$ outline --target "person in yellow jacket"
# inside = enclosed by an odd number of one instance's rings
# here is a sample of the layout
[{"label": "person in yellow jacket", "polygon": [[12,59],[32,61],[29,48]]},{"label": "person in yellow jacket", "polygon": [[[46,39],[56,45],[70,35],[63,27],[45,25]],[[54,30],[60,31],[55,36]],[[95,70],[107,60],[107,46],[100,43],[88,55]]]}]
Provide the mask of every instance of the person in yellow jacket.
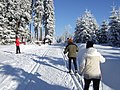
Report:
[{"label": "person in yellow jacket", "polygon": [[93,42],[92,41],[88,41],[86,44],[86,51],[84,55],[83,54],[83,59],[80,65],[80,74],[84,76],[85,86],[84,85],[84,90],[89,90],[89,86],[91,81],[93,81],[93,86],[94,90],[99,90],[99,86],[101,77],[101,74],[100,63],[104,63],[105,62],[105,58],[98,52],[96,48],[93,47]]},{"label": "person in yellow jacket", "polygon": [[75,69],[75,73],[77,73],[77,65],[76,58],[78,50],[78,46],[75,44],[74,44],[72,39],[70,38],[68,41],[68,45],[66,47],[64,51],[64,54],[68,53],[69,63],[69,73],[71,73],[71,61],[73,60],[74,67]]}]

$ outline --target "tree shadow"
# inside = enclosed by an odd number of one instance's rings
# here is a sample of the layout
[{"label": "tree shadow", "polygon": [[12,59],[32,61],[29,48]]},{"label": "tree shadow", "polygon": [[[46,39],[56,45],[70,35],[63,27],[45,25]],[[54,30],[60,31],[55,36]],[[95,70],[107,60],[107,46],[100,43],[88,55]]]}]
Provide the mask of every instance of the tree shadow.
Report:
[{"label": "tree shadow", "polygon": [[45,56],[43,57],[36,54],[27,54],[25,55],[34,56],[34,58],[32,58],[33,61],[37,63],[49,66],[64,72],[66,72],[66,71],[56,67],[59,65],[65,67],[66,67],[65,64],[64,60],[62,59],[64,58],[51,57],[53,56],[49,57]]},{"label": "tree shadow", "polygon": [[13,52],[9,51],[3,51],[6,53],[13,54]]},{"label": "tree shadow", "polygon": [[[68,88],[57,85],[53,85],[46,82],[40,78],[41,76],[40,74],[36,72],[37,73],[31,74],[33,73],[29,73],[20,68],[13,67],[10,65],[3,65],[3,63],[1,67],[0,65],[1,71],[0,69],[0,74],[7,75],[7,76],[11,76],[13,83],[14,81],[18,84],[17,87],[16,86],[15,90],[69,90]],[[10,82],[9,84],[11,84]]]},{"label": "tree shadow", "polygon": [[[61,60],[64,60],[62,58],[50,57],[52,58],[44,57],[38,57],[40,56],[37,57],[38,59],[39,60],[33,59],[34,62],[47,66],[54,68],[63,72],[67,72],[66,71],[61,69],[57,67],[58,65],[63,66],[65,66],[65,63]],[[58,62],[58,60],[59,60],[59,61]]]},{"label": "tree shadow", "polygon": [[[119,86],[120,82],[120,69],[119,71],[120,61],[118,60],[117,60],[118,59],[114,57],[114,59],[113,58],[109,59],[107,59],[105,63],[101,64],[102,74],[102,82],[106,85],[110,87],[115,90],[119,90],[120,88],[120,84]],[[116,60],[114,60],[115,58]]]}]

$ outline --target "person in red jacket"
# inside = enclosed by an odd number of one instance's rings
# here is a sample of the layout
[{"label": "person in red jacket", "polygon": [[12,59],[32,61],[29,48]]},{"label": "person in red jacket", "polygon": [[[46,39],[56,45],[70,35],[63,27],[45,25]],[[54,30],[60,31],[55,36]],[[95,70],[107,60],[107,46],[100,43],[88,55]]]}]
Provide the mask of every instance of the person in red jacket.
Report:
[{"label": "person in red jacket", "polygon": [[20,42],[18,37],[16,35],[16,42],[15,40],[16,46],[16,54],[21,53],[20,50]]}]

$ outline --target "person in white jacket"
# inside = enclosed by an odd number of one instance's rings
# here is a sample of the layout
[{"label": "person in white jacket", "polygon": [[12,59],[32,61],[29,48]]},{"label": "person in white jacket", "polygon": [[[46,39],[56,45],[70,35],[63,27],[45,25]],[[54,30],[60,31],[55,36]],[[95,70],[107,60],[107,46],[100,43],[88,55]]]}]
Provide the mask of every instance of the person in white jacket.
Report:
[{"label": "person in white jacket", "polygon": [[89,86],[91,81],[93,81],[93,86],[94,90],[99,90],[99,87],[101,76],[100,63],[104,63],[105,62],[105,58],[97,51],[98,50],[93,47],[93,42],[92,41],[88,41],[86,44],[86,51],[84,55],[83,54],[83,59],[81,64],[80,65],[80,74],[84,76],[84,81],[85,83],[84,90],[89,90]]}]

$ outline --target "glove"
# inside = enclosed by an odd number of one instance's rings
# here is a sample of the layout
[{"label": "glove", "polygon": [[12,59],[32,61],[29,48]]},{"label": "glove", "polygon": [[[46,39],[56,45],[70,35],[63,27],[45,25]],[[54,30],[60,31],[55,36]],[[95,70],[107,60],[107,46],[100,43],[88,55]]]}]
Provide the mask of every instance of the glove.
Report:
[{"label": "glove", "polygon": [[83,76],[83,73],[79,72],[79,75],[82,76]]},{"label": "glove", "polygon": [[82,76],[81,72],[79,75]]}]

